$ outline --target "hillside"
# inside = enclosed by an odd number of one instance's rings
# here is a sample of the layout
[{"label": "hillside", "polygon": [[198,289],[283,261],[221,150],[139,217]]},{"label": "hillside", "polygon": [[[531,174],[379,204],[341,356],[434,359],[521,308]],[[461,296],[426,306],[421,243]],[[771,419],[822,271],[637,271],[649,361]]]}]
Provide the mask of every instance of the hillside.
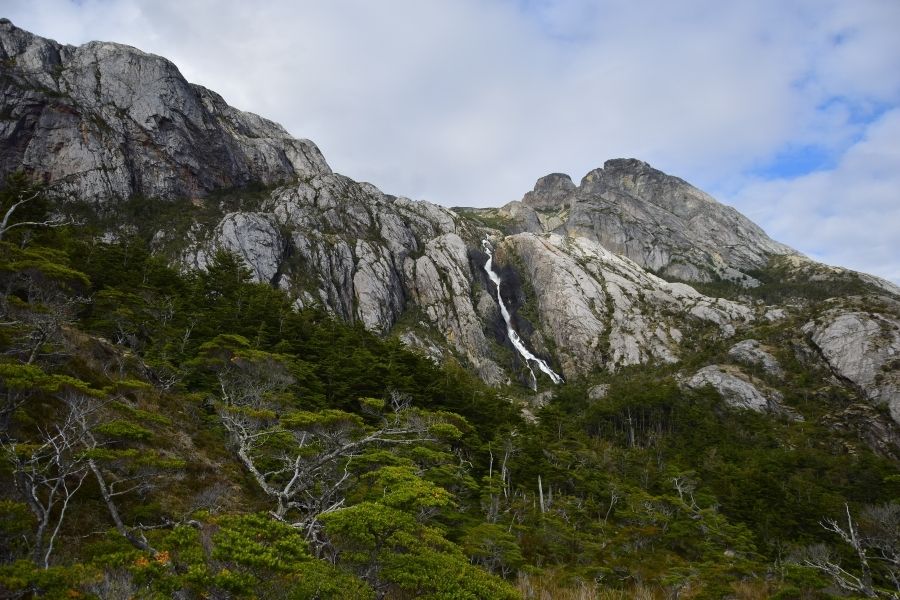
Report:
[{"label": "hillside", "polygon": [[900,595],[900,471],[900,289],[876,277],[818,264],[770,238],[750,220],[687,183],[635,159],[611,159],[576,184],[564,174],[546,175],[519,201],[497,208],[447,208],[390,194],[333,172],[312,141],[294,139],[277,124],[230,107],[216,93],[186,82],[172,62],[127,46],[94,42],[75,48],[36,36],[1,20],[0,123],[2,329],[0,440],[0,597],[564,598],[569,597],[799,598]]}]

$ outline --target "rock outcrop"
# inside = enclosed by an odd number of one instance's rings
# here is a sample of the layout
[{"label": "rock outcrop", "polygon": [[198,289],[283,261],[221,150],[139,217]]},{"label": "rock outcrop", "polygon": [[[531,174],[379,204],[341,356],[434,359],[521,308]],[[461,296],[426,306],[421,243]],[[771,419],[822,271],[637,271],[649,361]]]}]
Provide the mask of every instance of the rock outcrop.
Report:
[{"label": "rock outcrop", "polygon": [[883,314],[833,309],[815,320],[804,325],[802,329],[835,374],[860,389],[870,401],[887,407],[895,422],[900,423],[900,321]]},{"label": "rock outcrop", "polygon": [[471,266],[469,252],[475,234],[457,226],[458,216],[435,205],[387,195],[368,183],[359,183],[338,174],[324,173],[276,189],[257,212],[227,214],[206,240],[198,240],[182,260],[188,265],[203,268],[218,248],[237,253],[250,267],[256,279],[280,286],[296,297],[298,305],[318,305],[348,321],[359,321],[369,329],[382,335],[393,331],[403,313],[414,308],[420,313],[423,328],[431,329],[439,343],[405,327],[396,332],[402,339],[434,357],[441,355],[440,347],[455,353],[487,382],[500,385],[509,379],[493,358],[484,323],[473,302],[478,279]]},{"label": "rock outcrop", "polygon": [[[566,175],[552,174],[540,179],[532,192],[528,192],[521,202],[513,202],[500,209],[500,215],[513,221],[515,230],[537,233],[551,232],[593,240],[614,253],[630,259],[645,269],[661,273],[668,277],[691,281],[710,281],[716,278],[730,279],[749,286],[759,283],[745,272],[764,267],[772,255],[795,255],[795,251],[770,239],[761,229],[734,209],[718,203],[715,199],[680,179],[666,174],[641,161],[633,159],[614,159],[587,174],[576,188]],[[546,214],[555,209],[557,214]]]},{"label": "rock outcrop", "polygon": [[521,202],[526,206],[535,209],[552,210],[562,208],[576,187],[568,175],[559,173],[555,173],[540,178],[535,185],[533,191],[526,193]]},{"label": "rock outcrop", "polygon": [[768,375],[778,378],[783,377],[784,372],[776,358],[770,353],[764,349],[758,340],[750,339],[746,339],[736,344],[729,349],[728,353],[731,358],[746,365],[754,366],[758,366]]},{"label": "rock outcrop", "polygon": [[751,410],[756,412],[777,414],[787,416],[793,419],[800,419],[798,414],[782,404],[782,395],[776,390],[765,387],[760,382],[755,382],[748,376],[736,368],[718,365],[709,365],[699,370],[684,383],[688,388],[695,389],[711,386],[722,398],[727,405],[733,408]]},{"label": "rock outcrop", "polygon": [[[647,272],[630,260],[616,255],[590,239],[551,234],[539,236],[528,232],[506,237],[502,246],[521,260],[524,276],[534,289],[536,308],[544,331],[552,338],[565,377],[582,375],[599,365],[612,370],[625,366],[653,361],[667,363],[676,362],[682,337],[681,328],[706,323],[716,325],[726,337],[734,333],[734,323],[747,323],[753,319],[752,310],[738,303],[705,297],[686,285],[669,283]],[[674,319],[667,317],[673,312],[681,315]]]},{"label": "rock outcrop", "polygon": [[870,405],[862,403],[854,403],[840,411],[827,415],[823,420],[823,424],[833,431],[856,436],[867,446],[878,454],[896,460],[900,460],[900,426],[888,416],[883,414],[876,408]]},{"label": "rock outcrop", "polygon": [[128,46],[95,41],[79,47],[67,46],[33,35],[2,19],[0,28],[0,175],[23,169],[35,179],[50,184],[54,191],[82,200],[105,202],[136,196],[167,198],[203,196],[214,190],[258,183],[266,185],[331,171],[314,143],[294,138],[276,123],[228,106],[219,95],[198,85],[189,84],[170,61]]}]

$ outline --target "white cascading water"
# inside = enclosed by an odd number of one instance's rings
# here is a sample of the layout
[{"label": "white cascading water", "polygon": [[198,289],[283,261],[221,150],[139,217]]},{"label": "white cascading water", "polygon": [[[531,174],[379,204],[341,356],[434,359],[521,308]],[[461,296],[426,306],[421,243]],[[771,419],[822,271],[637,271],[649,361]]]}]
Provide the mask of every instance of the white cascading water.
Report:
[{"label": "white cascading water", "polygon": [[497,299],[502,316],[505,322],[508,336],[514,347],[523,358],[532,378],[532,389],[536,391],[537,387],[536,376],[531,366],[532,362],[556,384],[563,383],[562,377],[553,371],[545,361],[532,354],[526,347],[513,327],[510,313],[505,305],[500,292],[501,279],[492,269],[493,254],[489,243],[486,239],[481,243],[488,258],[483,268],[491,281],[495,284]]}]

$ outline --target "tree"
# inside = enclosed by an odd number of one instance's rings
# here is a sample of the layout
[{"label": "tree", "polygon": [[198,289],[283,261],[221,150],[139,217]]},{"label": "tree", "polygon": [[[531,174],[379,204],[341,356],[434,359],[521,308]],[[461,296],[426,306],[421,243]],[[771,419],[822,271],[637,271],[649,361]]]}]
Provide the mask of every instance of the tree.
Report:
[{"label": "tree", "polygon": [[19,334],[17,353],[21,354],[25,363],[32,364],[46,350],[45,345],[61,341],[63,329],[75,319],[78,311],[87,300],[81,294],[90,285],[86,275],[68,266],[66,256],[58,251],[45,248],[22,249],[0,243],[0,307],[0,325],[7,327]]},{"label": "tree", "polygon": [[[857,568],[853,570],[843,567],[837,557],[824,545],[818,545],[807,548],[801,562],[827,575],[842,589],[871,598],[900,598],[900,504],[889,503],[881,506],[868,506],[863,511],[862,525],[854,519],[847,504],[845,504],[846,526],[834,519],[827,519],[822,522],[822,527],[838,536],[851,548],[857,559]],[[891,591],[878,587],[876,578],[879,574],[895,589]]]},{"label": "tree", "polygon": [[493,523],[481,523],[465,532],[462,542],[463,549],[472,562],[484,568],[488,571],[506,578],[515,573],[524,562],[521,550],[514,536],[505,528]]},{"label": "tree", "polygon": [[407,444],[427,440],[430,422],[400,397],[395,397],[389,410],[384,410],[384,403],[374,399],[365,400],[365,408],[378,413],[380,424],[376,427],[368,426],[360,415],[332,409],[315,412],[296,409],[296,399],[285,393],[294,381],[286,357],[250,349],[247,340],[236,336],[220,336],[202,347],[202,359],[216,374],[219,390],[215,405],[220,421],[227,431],[238,458],[265,494],[275,502],[271,515],[304,531],[308,540],[316,547],[322,546],[320,517],[344,506],[346,493],[351,477],[350,462],[368,449],[383,445]]},{"label": "tree", "polygon": [[[517,598],[517,594],[503,581],[470,564],[461,548],[447,540],[440,529],[428,525],[428,515],[453,503],[451,495],[440,487],[419,477],[411,467],[388,466],[371,473],[368,477],[372,486],[365,500],[357,504],[322,516],[329,541],[330,559],[337,564],[350,569],[370,585],[380,597],[475,598]],[[505,558],[516,560],[514,550],[506,548]]]},{"label": "tree", "polygon": [[155,464],[153,453],[144,449],[142,460],[136,460],[135,453],[127,449],[110,448],[111,443],[99,441],[98,436],[114,440],[119,443],[127,439],[142,439],[150,435],[149,431],[131,422],[120,420],[106,420],[101,423],[90,423],[85,420],[81,422],[84,429],[85,457],[88,466],[96,481],[102,499],[118,533],[136,548],[156,556],[157,550],[151,546],[140,527],[131,527],[126,524],[121,514],[118,503],[122,497],[134,493],[144,494],[154,487],[154,481],[163,475],[164,471]]},{"label": "tree", "polygon": [[62,227],[73,222],[62,216],[47,216],[46,203],[43,189],[29,184],[24,173],[18,172],[10,174],[7,178],[6,186],[0,193],[0,212],[3,216],[0,220],[0,242],[13,229],[33,227],[44,228]]},{"label": "tree", "polygon": [[0,363],[0,397],[2,401],[0,408],[0,440],[4,439],[9,430],[12,418],[15,412],[36,396],[44,392],[47,386],[51,384],[53,378],[36,365],[30,365],[14,362],[12,363]]},{"label": "tree", "polygon": [[64,402],[65,411],[60,421],[49,427],[39,429],[38,440],[29,442],[4,441],[2,445],[7,461],[12,465],[16,486],[38,523],[32,546],[32,556],[35,563],[47,568],[59,533],[72,499],[82,486],[89,472],[89,465],[83,452],[86,445],[87,421],[92,419],[97,407],[93,400],[99,393],[78,380],[57,376],[54,383],[59,386]]}]

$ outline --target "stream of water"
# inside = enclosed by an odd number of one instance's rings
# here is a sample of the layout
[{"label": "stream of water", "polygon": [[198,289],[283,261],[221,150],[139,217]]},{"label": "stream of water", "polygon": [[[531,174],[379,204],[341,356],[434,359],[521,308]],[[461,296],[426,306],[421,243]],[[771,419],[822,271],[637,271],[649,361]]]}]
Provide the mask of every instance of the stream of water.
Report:
[{"label": "stream of water", "polygon": [[511,316],[502,298],[500,291],[501,278],[492,270],[492,249],[486,238],[482,243],[483,248],[488,257],[484,267],[485,272],[496,287],[496,295],[502,316],[505,322],[508,336],[514,347],[523,358],[532,378],[532,389],[536,391],[537,387],[537,381],[535,373],[531,366],[532,362],[556,384],[563,383],[562,377],[553,371],[547,363],[529,351],[512,325]]}]

